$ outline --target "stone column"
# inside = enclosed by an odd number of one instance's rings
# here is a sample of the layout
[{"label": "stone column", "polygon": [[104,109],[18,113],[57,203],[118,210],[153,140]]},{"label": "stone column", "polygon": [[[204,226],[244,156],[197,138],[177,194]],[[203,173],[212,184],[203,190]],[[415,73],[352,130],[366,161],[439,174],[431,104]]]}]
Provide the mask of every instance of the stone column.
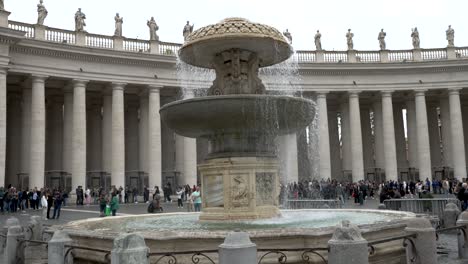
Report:
[{"label": "stone column", "polygon": [[437,256],[436,235],[435,230],[432,226],[429,220],[425,218],[412,218],[408,220],[407,228],[406,226],[405,231],[408,233],[416,233],[417,237],[413,239],[414,243],[407,243],[406,252],[407,250],[407,263],[414,263],[410,261],[414,256],[414,254],[417,254],[416,260],[415,264],[437,264]]},{"label": "stone column", "polygon": [[455,176],[458,180],[462,181],[462,179],[467,177],[465,155],[464,136],[461,109],[460,100],[459,89],[450,89],[449,92],[450,117],[452,145],[452,154],[454,166],[454,172]]},{"label": "stone column", "polygon": [[113,247],[111,253],[111,263],[116,264],[126,264],[130,263],[149,264],[149,260],[148,256],[149,252],[149,248],[146,246],[144,238],[139,234],[132,233],[128,234],[125,233],[120,235],[115,239],[113,243]]},{"label": "stone column", "polygon": [[[148,144],[148,133],[149,135],[148,116],[149,112],[148,107],[148,94],[146,93],[140,96],[140,108],[139,131],[139,170],[148,173],[149,170],[148,165],[148,155],[149,151]],[[149,187],[154,188],[154,185]]]},{"label": "stone column", "polygon": [[149,127],[149,152],[148,156],[149,174],[149,185],[152,189],[155,186],[161,186],[162,184],[161,152],[161,121],[159,112],[160,106],[160,89],[163,87],[157,86],[148,86],[149,94],[149,115],[148,113],[149,124],[148,129]]},{"label": "stone column", "polygon": [[111,173],[112,169],[112,158],[111,154],[112,150],[112,95],[103,94],[103,109],[102,132],[102,169],[107,173]]},{"label": "stone column", "polygon": [[124,114],[124,88],[126,84],[120,83],[112,83],[112,152],[111,181],[111,185],[113,185],[117,188],[125,186],[125,137]]},{"label": "stone column", "polygon": [[31,143],[30,156],[30,164],[29,187],[32,188],[36,187],[39,189],[43,187],[45,183],[44,179],[45,165],[45,130],[46,126],[45,105],[45,84],[46,76],[32,76],[32,97],[31,112],[31,138],[30,145]]},{"label": "stone column", "polygon": [[22,95],[23,98],[22,103],[22,126],[21,135],[22,139],[21,144],[21,173],[29,173],[30,151],[31,127],[31,99],[32,93],[31,89],[27,88],[23,88]]},{"label": "stone column", "polygon": [[385,166],[386,180],[398,180],[398,178],[396,152],[395,135],[393,113],[392,93],[388,91],[384,91],[382,94],[382,103],[383,125],[383,133],[384,145],[385,153],[384,151],[385,162]]},{"label": "stone column", "polygon": [[246,264],[257,264],[257,249],[256,244],[252,243],[250,239],[249,234],[244,232],[232,232],[226,236],[223,244],[219,245],[219,264],[235,264],[239,263]]},{"label": "stone column", "polygon": [[[437,105],[429,104],[427,106],[427,118],[429,137],[429,143],[431,159],[431,167],[440,167],[442,164],[442,155],[441,153],[440,142],[439,123],[437,109]],[[425,180],[425,178],[424,178],[420,180]]]},{"label": "stone column", "polygon": [[359,92],[354,91],[349,93],[350,122],[351,150],[352,168],[352,172],[353,182],[357,182],[364,179],[363,160],[363,148],[362,143],[361,124],[360,115],[359,96]]},{"label": "stone column", "polygon": [[73,119],[72,142],[72,191],[79,186],[86,188],[86,169],[87,171],[86,162],[86,124],[86,86],[88,81],[74,79],[73,82]]},{"label": "stone column", "polygon": [[407,155],[407,148],[405,136],[404,119],[403,121],[402,104],[393,104],[394,121],[395,133],[396,153],[397,161],[397,168],[408,168]]},{"label": "stone column", "polygon": [[21,133],[22,129],[21,110],[21,94],[10,92],[7,97],[7,124],[8,122],[7,130],[6,155],[8,158],[6,161],[5,183],[19,188],[22,186],[18,184],[18,179],[17,174],[21,172],[21,139],[22,135]]},{"label": "stone column", "polygon": [[419,167],[418,163],[417,138],[416,115],[415,105],[415,101],[411,100],[406,102],[406,122],[407,126],[408,156],[409,167],[414,168]]},{"label": "stone column", "polygon": [[362,134],[363,146],[363,156],[364,172],[366,176],[368,170],[366,169],[375,167],[372,146],[373,146],[372,141],[372,134],[369,108],[366,105],[365,107],[361,107],[360,111],[361,115]]},{"label": "stone column", "polygon": [[[6,103],[7,95],[7,70],[4,68],[0,70],[0,183],[2,186],[5,182],[5,175],[6,153],[6,135],[7,117],[6,113],[7,109],[7,101]],[[10,12],[3,11],[2,13],[8,13]],[[6,20],[6,24],[8,24],[7,19]]]},{"label": "stone column", "polygon": [[18,258],[23,259],[24,259],[24,248],[22,249],[18,249],[19,245],[19,239],[25,238],[23,236],[23,231],[21,226],[17,225],[16,226],[12,226],[8,228],[8,230],[6,242],[6,246],[5,250],[4,255],[5,264],[18,264]]},{"label": "stone column", "polygon": [[319,138],[319,155],[320,159],[319,168],[319,177],[326,179],[331,179],[331,173],[330,150],[330,146],[329,131],[328,120],[327,93],[317,93],[318,122],[319,122],[318,128]]},{"label": "stone column", "polygon": [[329,112],[329,117],[328,115],[329,124],[330,146],[330,154],[331,160],[335,161],[334,166],[331,166],[331,174],[333,179],[341,180],[342,176],[342,165],[340,161],[341,157],[340,156],[340,145],[338,129],[338,122],[336,109]]},{"label": "stone column", "polygon": [[416,127],[417,153],[420,179],[423,180],[428,177],[432,182],[431,158],[429,141],[429,137],[427,117],[426,103],[425,94],[425,90],[416,90],[415,93],[416,117]]},{"label": "stone column", "polygon": [[373,110],[374,116],[373,114],[374,122],[374,131],[375,153],[375,167],[382,169],[386,168],[385,167],[384,141],[383,132],[383,123],[382,102],[380,101],[373,103]]},{"label": "stone column", "polygon": [[441,130],[441,134],[443,150],[443,161],[442,165],[447,166],[453,168],[452,149],[451,128],[450,111],[449,98],[444,97],[439,100],[440,106],[440,112]]},{"label": "stone column", "polygon": [[346,101],[346,103],[342,103],[340,108],[341,114],[341,126],[342,156],[342,170],[346,170],[350,171],[352,168],[351,156],[351,151],[350,128],[350,122],[349,105]]},{"label": "stone column", "polygon": [[297,138],[295,133],[289,134],[278,137],[279,143],[279,148],[280,170],[283,177],[282,182],[286,183],[297,182],[299,181],[298,171],[297,148]]},{"label": "stone column", "polygon": [[63,131],[63,170],[68,173],[72,173],[73,145],[73,98],[72,87],[69,86],[64,89],[64,108]]}]

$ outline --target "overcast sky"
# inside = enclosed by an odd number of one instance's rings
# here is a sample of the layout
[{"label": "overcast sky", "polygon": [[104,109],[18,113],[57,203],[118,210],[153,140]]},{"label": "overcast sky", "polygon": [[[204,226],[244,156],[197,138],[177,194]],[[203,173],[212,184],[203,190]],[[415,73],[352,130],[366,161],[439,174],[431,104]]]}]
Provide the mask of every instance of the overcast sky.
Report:
[{"label": "overcast sky", "polygon": [[[220,0],[69,0],[43,0],[49,14],[44,25],[72,30],[74,29],[74,14],[79,6],[86,15],[87,32],[112,36],[114,29],[114,16],[117,11],[124,17],[123,32],[124,36],[132,38],[149,39],[149,33],[145,22],[153,15],[159,27],[158,35],[162,41],[182,43],[182,29],[187,20],[195,24],[195,29],[206,25],[215,23],[227,17],[239,16],[253,21],[271,25],[282,31],[289,29],[293,37],[293,45],[296,50],[308,50],[315,49],[313,39],[317,28],[322,32],[322,47],[327,50],[346,50],[345,34],[349,27],[355,35],[354,48],[360,50],[377,50],[379,46],[376,36],[382,27],[387,33],[387,49],[411,49],[411,28],[417,26],[420,34],[422,48],[446,47],[445,31],[450,23],[455,30],[455,46],[468,46],[468,0],[321,0],[234,0],[230,1]],[[6,10],[12,12],[9,19],[29,23],[36,23],[37,19],[36,5],[40,0],[4,0]]]}]

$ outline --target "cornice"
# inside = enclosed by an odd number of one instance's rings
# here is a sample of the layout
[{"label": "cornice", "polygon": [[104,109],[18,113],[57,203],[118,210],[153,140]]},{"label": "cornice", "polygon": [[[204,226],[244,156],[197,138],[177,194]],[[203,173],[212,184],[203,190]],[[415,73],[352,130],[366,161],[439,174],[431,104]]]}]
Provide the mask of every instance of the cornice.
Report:
[{"label": "cornice", "polygon": [[61,58],[69,60],[93,62],[108,64],[132,65],[153,68],[174,68],[176,63],[176,57],[170,56],[149,54],[115,50],[100,49],[98,48],[82,47],[74,45],[34,40],[24,40],[17,44],[10,47],[10,53],[16,53],[41,56]]}]

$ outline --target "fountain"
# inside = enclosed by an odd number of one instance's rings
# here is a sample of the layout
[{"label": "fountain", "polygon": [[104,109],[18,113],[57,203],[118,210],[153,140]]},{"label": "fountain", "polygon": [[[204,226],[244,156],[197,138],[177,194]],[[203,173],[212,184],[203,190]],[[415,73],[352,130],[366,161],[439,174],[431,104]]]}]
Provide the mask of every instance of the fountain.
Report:
[{"label": "fountain", "polygon": [[208,92],[208,96],[174,102],[164,106],[160,111],[162,120],[179,135],[196,138],[206,138],[209,142],[209,152],[208,159],[198,167],[201,175],[203,208],[200,220],[242,220],[274,217],[279,216],[278,203],[279,190],[278,163],[275,152],[275,138],[279,135],[293,133],[313,122],[314,110],[312,102],[302,98],[267,95],[265,87],[258,75],[259,68],[273,65],[288,59],[292,54],[292,49],[280,33],[274,28],[239,18],[228,18],[217,24],[204,27],[192,33],[179,52],[179,58],[189,64],[200,67],[215,69],[216,78]]},{"label": "fountain", "polygon": [[[217,24],[201,28],[191,34],[179,53],[180,59],[195,66],[216,69],[216,78],[206,96],[177,101],[163,106],[160,110],[162,120],[179,135],[195,138],[205,137],[209,142],[209,154],[207,160],[198,166],[202,182],[203,211],[199,213],[173,213],[152,215],[122,216],[90,219],[72,222],[62,226],[53,226],[48,232],[61,229],[69,233],[75,244],[104,249],[111,249],[113,239],[122,233],[131,232],[142,234],[151,253],[159,253],[216,250],[228,233],[235,229],[246,230],[259,248],[289,248],[288,260],[300,262],[302,254],[293,250],[308,247],[324,247],[330,239],[336,225],[345,219],[359,225],[366,239],[379,239],[402,235],[407,219],[416,217],[412,213],[381,210],[333,210],[327,209],[279,210],[278,202],[279,184],[275,142],[277,136],[295,132],[312,123],[315,110],[311,101],[296,97],[268,95],[258,75],[259,68],[275,64],[285,60],[292,55],[292,49],[275,28],[238,18],[229,18]],[[391,255],[397,260],[401,259],[403,252],[399,243],[388,242],[383,253],[376,253],[370,263],[377,263]],[[88,252],[78,255],[81,259],[93,262],[97,257]],[[265,258],[263,263],[278,263],[278,258]],[[191,263],[189,257],[179,263]]]}]

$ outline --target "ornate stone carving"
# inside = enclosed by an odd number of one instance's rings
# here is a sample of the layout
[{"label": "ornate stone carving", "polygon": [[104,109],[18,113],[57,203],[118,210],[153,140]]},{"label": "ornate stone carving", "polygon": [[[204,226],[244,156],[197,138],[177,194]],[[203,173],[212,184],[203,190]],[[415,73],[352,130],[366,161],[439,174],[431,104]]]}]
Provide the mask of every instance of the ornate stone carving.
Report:
[{"label": "ornate stone carving", "polygon": [[47,9],[46,8],[43,4],[43,0],[40,0],[40,2],[37,6],[38,17],[37,22],[38,25],[43,25],[46,17],[47,17],[48,13]]},{"label": "ornate stone carving", "polygon": [[86,26],[85,19],[86,19],[86,15],[81,11],[81,8],[79,8],[77,12],[75,14],[75,31],[80,32],[84,31],[84,27]]},{"label": "ornate stone carving", "polygon": [[414,49],[419,49],[420,47],[420,42],[419,33],[416,26],[413,30],[412,28],[411,38],[412,36],[412,44]]},{"label": "ornate stone carving", "polygon": [[318,29],[317,32],[315,35],[314,40],[316,48],[317,51],[321,51],[322,49],[321,40],[321,36],[322,36],[320,32],[319,31]]},{"label": "ornate stone carving", "polygon": [[248,186],[249,186],[248,181],[247,175],[237,175],[232,178],[231,184],[231,188],[232,206],[235,207],[248,207],[250,202],[250,196]]},{"label": "ornate stone carving", "polygon": [[119,13],[116,13],[115,20],[115,29],[114,36],[118,37],[122,37],[122,31],[123,17],[120,17]]},{"label": "ornate stone carving", "polygon": [[187,41],[189,36],[193,31],[194,26],[193,24],[191,25],[190,26],[189,21],[187,21],[187,22],[183,29],[183,33],[184,41]]},{"label": "ornate stone carving", "polygon": [[360,241],[364,240],[361,234],[360,230],[356,225],[352,225],[349,220],[343,220],[341,226],[338,226],[333,235],[331,240],[338,241]]},{"label": "ornate stone carving", "polygon": [[380,47],[380,50],[385,50],[386,48],[386,41],[385,43],[386,32],[384,32],[384,28],[383,30],[382,28],[378,35],[378,39]]},{"label": "ornate stone carving", "polygon": [[288,40],[290,45],[291,43],[292,45],[292,36],[290,32],[289,32],[287,28],[283,33],[283,34]]},{"label": "ornate stone carving", "polygon": [[354,33],[351,32],[351,29],[348,29],[348,31],[346,35],[347,43],[348,50],[353,50],[353,41]]},{"label": "ornate stone carving", "polygon": [[257,206],[266,205],[276,205],[278,199],[275,198],[278,198],[273,196],[275,192],[271,192],[276,188],[275,179],[275,175],[271,173],[256,173],[256,200]]},{"label": "ornate stone carving", "polygon": [[448,42],[448,47],[454,47],[454,29],[450,26],[452,25],[449,25],[447,30],[446,31],[446,38]]},{"label": "ornate stone carving", "polygon": [[155,21],[154,17],[151,17],[151,19],[147,21],[147,26],[149,27],[150,35],[150,39],[151,41],[155,41],[159,40],[159,38],[157,34],[157,32],[159,29],[159,28]]}]

